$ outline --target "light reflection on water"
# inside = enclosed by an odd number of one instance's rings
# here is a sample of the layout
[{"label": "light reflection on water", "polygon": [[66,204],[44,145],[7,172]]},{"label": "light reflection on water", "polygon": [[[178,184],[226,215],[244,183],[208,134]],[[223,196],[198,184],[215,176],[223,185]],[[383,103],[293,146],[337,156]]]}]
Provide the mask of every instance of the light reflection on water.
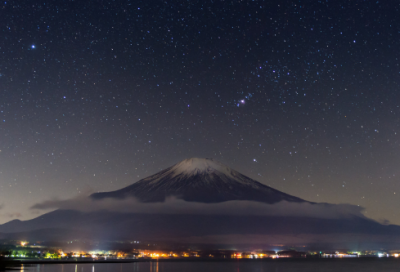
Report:
[{"label": "light reflection on water", "polygon": [[389,272],[400,271],[400,260],[392,259],[376,259],[362,260],[358,259],[356,260],[315,260],[311,261],[301,260],[294,260],[282,262],[233,261],[227,262],[212,261],[180,262],[159,262],[155,261],[149,262],[121,263],[85,264],[44,264],[29,266],[25,265],[20,268],[20,272],[108,272],[110,271],[129,272],[221,272],[314,272]]}]

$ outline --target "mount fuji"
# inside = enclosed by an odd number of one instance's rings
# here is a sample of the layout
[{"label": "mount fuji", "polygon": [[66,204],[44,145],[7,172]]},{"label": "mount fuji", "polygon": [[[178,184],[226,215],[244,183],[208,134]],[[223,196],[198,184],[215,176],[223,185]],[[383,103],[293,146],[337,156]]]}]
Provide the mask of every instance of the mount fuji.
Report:
[{"label": "mount fuji", "polygon": [[[33,219],[25,221],[13,220],[0,226],[0,239],[22,239],[30,241],[70,241],[76,239],[89,239],[99,241],[141,240],[154,241],[183,242],[187,244],[206,244],[217,246],[230,246],[254,245],[258,247],[269,244],[306,245],[342,248],[363,249],[379,248],[383,246],[394,247],[400,243],[400,226],[392,225],[383,225],[366,217],[361,213],[362,209],[356,206],[309,202],[300,198],[289,195],[262,184],[212,159],[191,158],[180,162],[151,176],[138,181],[127,187],[115,191],[96,193],[79,200],[59,201],[63,205],[49,207],[43,204],[37,205],[57,209]],[[185,207],[185,211],[177,209],[170,213],[171,199],[176,199],[172,203],[180,207]],[[97,207],[93,210],[83,210],[85,206]],[[116,209],[109,209],[114,203],[119,203]]]},{"label": "mount fuji", "polygon": [[305,202],[304,200],[284,193],[260,183],[238,172],[219,162],[212,159],[192,158],[182,161],[166,169],[139,181],[129,186],[119,190],[111,192],[97,193],[90,196],[94,199],[135,197],[143,202],[163,202],[167,198],[173,196],[189,202],[214,203],[236,200],[243,200],[254,201],[272,204],[284,200],[290,202]]}]

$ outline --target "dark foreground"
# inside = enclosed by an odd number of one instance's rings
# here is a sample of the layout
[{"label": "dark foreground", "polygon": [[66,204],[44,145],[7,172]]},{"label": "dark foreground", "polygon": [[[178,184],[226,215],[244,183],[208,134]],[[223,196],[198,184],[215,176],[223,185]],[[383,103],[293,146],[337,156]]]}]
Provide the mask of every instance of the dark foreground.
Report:
[{"label": "dark foreground", "polygon": [[113,271],[126,272],[130,271],[139,272],[227,272],[233,271],[238,272],[337,272],[358,272],[399,271],[400,265],[400,259],[388,258],[358,258],[354,259],[281,259],[273,260],[269,259],[259,260],[164,260],[129,260],[132,262],[111,262],[62,263],[49,262],[45,263],[26,263],[22,264],[18,267],[18,271],[53,272],[72,272],[76,271],[85,272],[100,272]]}]

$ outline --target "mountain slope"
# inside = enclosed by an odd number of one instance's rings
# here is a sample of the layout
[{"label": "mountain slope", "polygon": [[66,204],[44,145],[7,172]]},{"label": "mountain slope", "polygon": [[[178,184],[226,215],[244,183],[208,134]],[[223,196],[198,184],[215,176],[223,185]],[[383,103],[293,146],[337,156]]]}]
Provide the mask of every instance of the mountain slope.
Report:
[{"label": "mountain slope", "polygon": [[188,201],[208,203],[214,203],[232,200],[244,200],[257,201],[272,204],[283,200],[291,202],[305,202],[304,200],[281,192],[258,182],[214,160],[210,159],[191,158],[183,161],[153,175],[143,179],[127,187],[116,191],[92,194],[93,199],[135,197],[144,202],[162,202],[168,197],[173,196]]},{"label": "mountain slope", "polygon": [[111,212],[100,212],[84,213],[76,211],[67,211],[59,210],[28,221],[22,221],[19,227],[15,226],[14,231],[6,233],[8,228],[7,224],[0,225],[0,239],[6,239],[36,241],[55,241],[60,242],[78,239],[101,241],[141,240],[178,242],[183,241],[190,243],[201,244],[205,238],[208,243],[216,245],[221,242],[226,245],[232,245],[243,239],[248,239],[247,244],[273,243],[296,244],[292,239],[300,239],[302,244],[319,244],[326,247],[326,243],[336,243],[339,247],[364,248],[358,243],[375,243],[378,248],[384,246],[396,246],[400,241],[400,226],[386,226],[365,218],[356,217],[344,219],[331,219],[266,216],[240,216],[220,215],[138,214],[127,214]]}]

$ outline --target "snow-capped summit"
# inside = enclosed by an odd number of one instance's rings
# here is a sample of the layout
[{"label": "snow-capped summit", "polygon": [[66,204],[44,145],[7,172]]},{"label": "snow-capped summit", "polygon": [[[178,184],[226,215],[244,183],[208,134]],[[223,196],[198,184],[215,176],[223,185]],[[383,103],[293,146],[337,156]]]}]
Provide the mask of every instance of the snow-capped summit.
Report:
[{"label": "snow-capped summit", "polygon": [[200,173],[209,172],[213,172],[217,171],[229,176],[231,169],[225,165],[219,162],[212,159],[205,158],[191,158],[182,161],[173,166],[171,170],[175,173],[177,173],[189,175],[195,175]]},{"label": "snow-capped summit", "polygon": [[182,161],[170,167],[120,190],[111,192],[97,193],[92,195],[93,199],[112,198],[124,198],[129,196],[133,196],[144,202],[154,202],[163,201],[168,197],[173,196],[188,201],[211,203],[233,200],[243,200],[258,201],[268,203],[274,203],[283,200],[294,202],[303,202],[304,200],[281,192],[258,182],[248,177],[213,159],[191,158]]},{"label": "snow-capped summit", "polygon": [[[219,162],[212,159],[206,158],[191,158],[182,161],[170,167],[168,171],[161,176],[165,176],[168,175],[170,179],[175,177],[179,177],[178,180],[185,178],[189,178],[198,175],[210,175],[225,176],[234,179],[236,178],[231,174],[233,170],[227,166]],[[156,183],[160,179],[156,179],[149,183],[151,184]],[[210,181],[210,179],[208,178],[202,181]],[[152,177],[147,177],[146,180]],[[169,182],[173,182],[172,180]]]}]

